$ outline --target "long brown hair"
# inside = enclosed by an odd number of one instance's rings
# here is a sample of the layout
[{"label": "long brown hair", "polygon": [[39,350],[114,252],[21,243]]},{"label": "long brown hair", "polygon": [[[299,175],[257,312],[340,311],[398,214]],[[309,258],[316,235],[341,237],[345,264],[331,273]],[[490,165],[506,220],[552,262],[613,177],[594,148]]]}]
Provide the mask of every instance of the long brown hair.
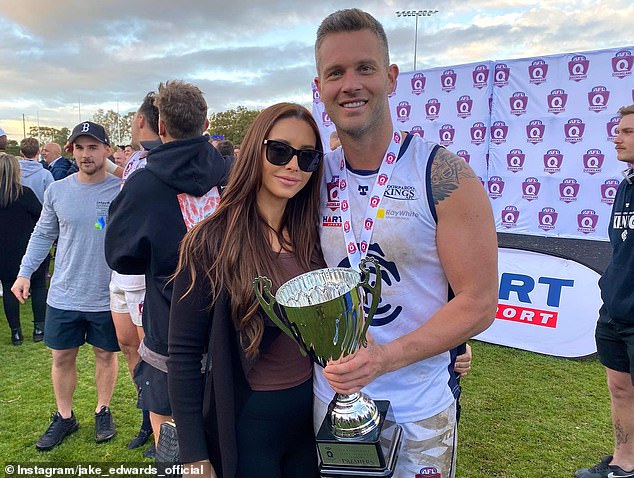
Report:
[{"label": "long brown hair", "polygon": [[[316,138],[315,148],[322,152],[322,145],[318,127],[309,111],[302,106],[291,103],[280,103],[264,109],[256,118],[245,134],[239,157],[235,161],[220,203],[216,211],[186,234],[182,242],[176,275],[188,270],[191,280],[190,287],[185,295],[191,291],[199,278],[196,274],[204,274],[210,283],[210,303],[214,302],[222,290],[226,290],[230,298],[232,317],[238,326],[242,345],[248,358],[253,358],[257,355],[264,328],[263,320],[257,312],[259,305],[252,288],[253,279],[260,274],[270,277],[275,287],[280,285],[280,275],[276,265],[277,253],[273,251],[268,238],[272,229],[259,213],[256,204],[256,195],[262,183],[263,143],[276,122],[285,118],[295,118],[305,121],[312,129]],[[278,231],[274,231],[282,248],[293,252],[299,265],[306,270],[317,268],[322,262],[318,238],[320,181],[323,171],[323,161],[318,170],[312,174],[305,187],[288,201]],[[286,230],[288,234],[288,240],[281,233]]]},{"label": "long brown hair", "polygon": [[6,207],[18,199],[22,195],[23,189],[22,185],[20,181],[21,177],[21,170],[19,162],[15,156],[5,153],[0,153],[0,207]]}]

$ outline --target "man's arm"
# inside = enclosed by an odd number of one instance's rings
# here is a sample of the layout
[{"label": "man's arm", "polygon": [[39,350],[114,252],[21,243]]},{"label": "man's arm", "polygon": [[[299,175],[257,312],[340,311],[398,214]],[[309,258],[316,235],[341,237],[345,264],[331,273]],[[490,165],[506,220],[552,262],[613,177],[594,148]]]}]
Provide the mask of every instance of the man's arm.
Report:
[{"label": "man's arm", "polygon": [[497,237],[490,203],[479,180],[467,163],[460,158],[441,147],[431,166],[432,193],[437,213],[437,231],[436,240],[439,258],[455,297],[442,307],[424,324],[415,330],[389,343],[376,345],[370,338],[367,348],[359,349],[354,355],[328,365],[324,370],[324,374],[333,388],[340,393],[354,393],[379,376],[440,353],[450,350],[486,329],[494,319],[497,303],[498,278],[497,263]]}]

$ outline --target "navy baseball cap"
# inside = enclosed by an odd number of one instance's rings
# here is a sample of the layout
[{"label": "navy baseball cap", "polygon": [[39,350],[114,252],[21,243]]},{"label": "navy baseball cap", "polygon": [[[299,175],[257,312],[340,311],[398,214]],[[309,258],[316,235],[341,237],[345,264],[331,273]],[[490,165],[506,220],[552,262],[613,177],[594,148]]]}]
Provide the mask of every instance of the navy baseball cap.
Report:
[{"label": "navy baseball cap", "polygon": [[103,126],[92,122],[87,121],[79,124],[75,126],[70,137],[69,136],[68,143],[73,144],[76,138],[80,136],[84,135],[92,137],[102,143],[109,146],[110,142],[107,134]]}]

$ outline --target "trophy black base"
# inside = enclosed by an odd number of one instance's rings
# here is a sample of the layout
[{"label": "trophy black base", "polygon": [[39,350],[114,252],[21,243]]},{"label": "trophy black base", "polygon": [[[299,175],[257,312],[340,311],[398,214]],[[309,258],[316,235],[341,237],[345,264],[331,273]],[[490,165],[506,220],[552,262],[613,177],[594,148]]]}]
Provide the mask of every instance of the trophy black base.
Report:
[{"label": "trophy black base", "polygon": [[319,473],[322,478],[367,477],[389,478],[393,475],[397,460],[402,437],[402,426],[395,425],[387,455],[383,451],[380,442],[381,433],[385,422],[385,418],[390,408],[390,402],[386,400],[374,400],[380,415],[379,426],[373,431],[361,437],[352,439],[335,437],[331,431],[327,417],[323,422],[316,437],[318,451],[320,459]]}]

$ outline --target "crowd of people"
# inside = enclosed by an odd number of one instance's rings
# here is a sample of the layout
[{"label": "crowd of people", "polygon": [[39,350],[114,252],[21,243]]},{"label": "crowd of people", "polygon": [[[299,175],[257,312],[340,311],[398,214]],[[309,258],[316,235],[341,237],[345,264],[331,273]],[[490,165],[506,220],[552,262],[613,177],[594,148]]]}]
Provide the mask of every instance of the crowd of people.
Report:
[{"label": "crowd of people", "polygon": [[[62,146],[26,138],[20,144],[21,159],[0,153],[0,222],[11,234],[0,234],[0,267],[5,311],[15,346],[23,342],[18,305],[32,297],[34,341],[43,340],[52,353],[52,379],[57,411],[35,447],[46,452],[79,428],[73,410],[78,348],[85,343],[92,345],[96,366],[95,442],[109,441],[117,433],[110,406],[118,370],[117,351],[122,351],[137,389],[142,426],[127,447],[138,448],[153,438],[145,456],[151,456],[159,440],[161,425],[173,419],[177,427],[181,462],[199,466],[207,477],[291,477],[320,476],[315,439],[334,393],[349,394],[362,390],[374,399],[391,400],[392,413],[386,418],[384,446],[389,449],[392,429],[398,425],[404,434],[393,476],[455,476],[460,379],[470,368],[471,353],[464,343],[492,324],[497,304],[497,241],[491,206],[479,180],[466,162],[443,147],[398,129],[391,116],[388,99],[398,78],[398,66],[390,64],[387,37],[381,23],[358,8],[336,11],[320,23],[315,44],[316,86],[337,131],[326,154],[316,121],[304,106],[282,102],[264,109],[250,125],[240,145],[208,136],[207,104],[198,86],[169,80],[145,96],[133,118],[131,145],[112,145],[104,126],[88,121],[76,125],[65,147],[75,161],[61,156]],[[274,290],[299,274],[327,267],[357,268],[367,254],[385,266],[380,310],[368,332],[368,344],[345,357],[333,357],[323,369],[301,354],[297,344],[264,315],[252,287],[255,276],[271,277]],[[629,477],[634,466],[634,373],[633,304],[624,298],[632,268],[625,221],[614,222],[609,231],[616,253],[601,284],[604,302],[597,332],[598,355],[608,370],[615,434],[615,452],[597,466],[577,471],[577,478]],[[615,141],[619,161],[634,162],[634,108],[621,108],[621,124]],[[625,179],[615,201],[615,215],[629,215],[632,174]],[[405,201],[386,195],[387,184],[412,188],[411,200]],[[55,265],[47,294],[46,282],[51,250],[55,244]],[[384,209],[411,213],[381,215]]]}]

